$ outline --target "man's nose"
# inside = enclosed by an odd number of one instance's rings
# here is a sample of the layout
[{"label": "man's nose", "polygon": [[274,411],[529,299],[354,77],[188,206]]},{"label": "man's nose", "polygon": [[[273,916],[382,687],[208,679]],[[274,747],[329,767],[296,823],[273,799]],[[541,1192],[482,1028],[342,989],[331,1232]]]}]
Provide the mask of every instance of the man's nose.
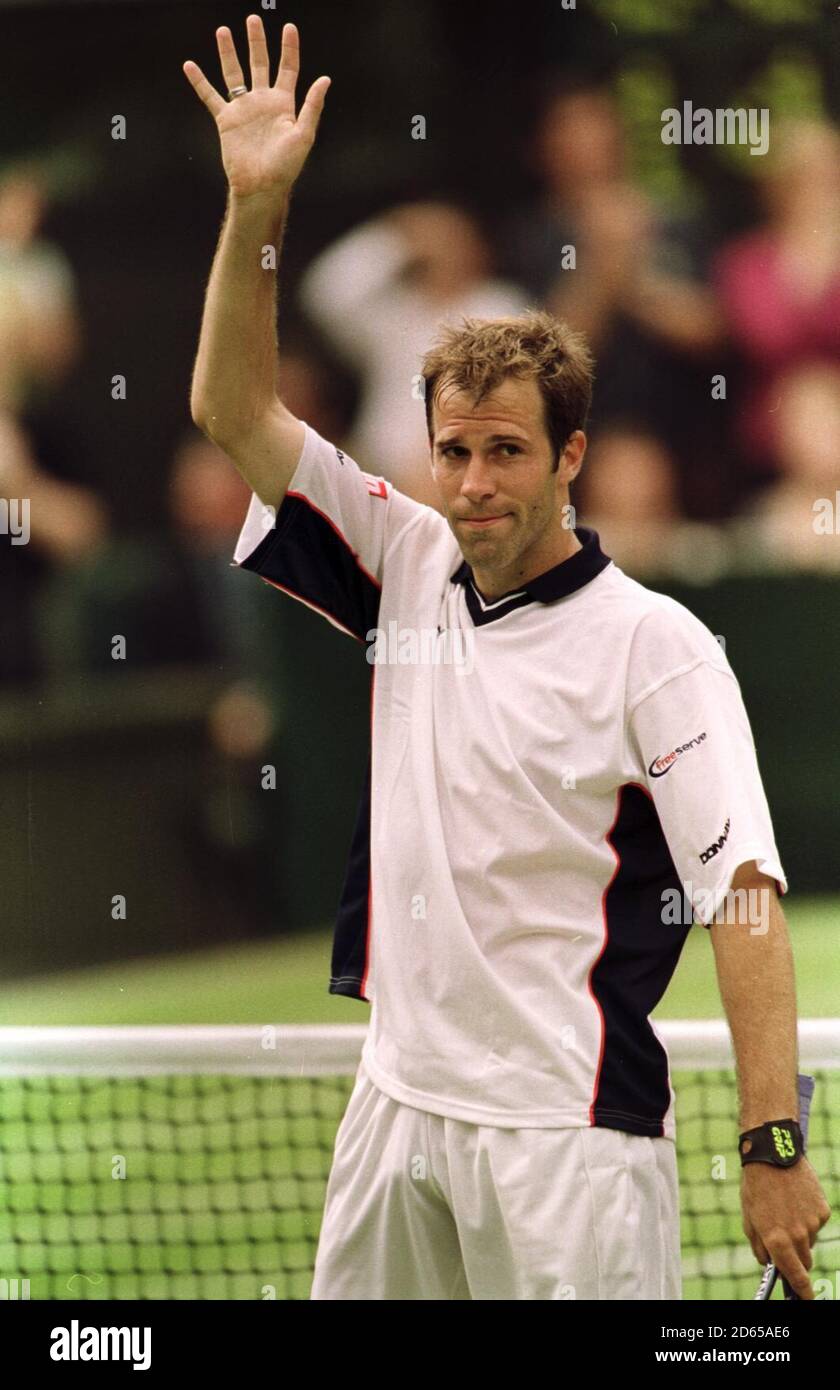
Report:
[{"label": "man's nose", "polygon": [[492,465],[478,453],[474,453],[470,457],[463,476],[461,491],[469,493],[491,494],[495,491],[496,485]]}]

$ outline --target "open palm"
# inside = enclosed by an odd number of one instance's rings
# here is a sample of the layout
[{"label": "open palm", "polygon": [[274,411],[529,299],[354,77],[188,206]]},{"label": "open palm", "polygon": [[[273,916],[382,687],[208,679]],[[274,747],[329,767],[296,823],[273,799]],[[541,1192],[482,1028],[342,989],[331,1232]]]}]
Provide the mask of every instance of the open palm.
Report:
[{"label": "open palm", "polygon": [[[299,114],[295,115],[295,94],[300,62],[298,31],[293,23],[284,24],[281,57],[275,84],[269,85],[269,62],[266,39],[261,17],[252,14],[246,19],[252,88],[226,101],[191,60],[182,65],[185,75],[214,118],[220,135],[222,161],[232,194],[242,198],[288,191],[296,180],[313,145],[330,78],[320,76],[310,88]],[[216,31],[222,74],[228,91],[246,86],[230,29],[223,27]]]}]

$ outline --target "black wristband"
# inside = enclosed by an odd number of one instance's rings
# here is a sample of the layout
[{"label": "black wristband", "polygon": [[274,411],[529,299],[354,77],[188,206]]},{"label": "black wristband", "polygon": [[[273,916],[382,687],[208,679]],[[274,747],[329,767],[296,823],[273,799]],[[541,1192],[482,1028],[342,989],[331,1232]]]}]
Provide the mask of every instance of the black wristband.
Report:
[{"label": "black wristband", "polygon": [[739,1150],[742,1166],[752,1162],[763,1162],[783,1168],[792,1167],[804,1154],[805,1148],[800,1125],[792,1119],[784,1119],[765,1124],[742,1133],[739,1137]]}]

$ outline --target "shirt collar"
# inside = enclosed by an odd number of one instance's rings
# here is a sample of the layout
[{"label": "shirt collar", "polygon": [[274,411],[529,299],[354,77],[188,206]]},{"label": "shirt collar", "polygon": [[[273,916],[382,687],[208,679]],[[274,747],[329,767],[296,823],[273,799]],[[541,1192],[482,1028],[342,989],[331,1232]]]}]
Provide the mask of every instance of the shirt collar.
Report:
[{"label": "shirt collar", "polygon": [[[484,599],[485,604],[492,603],[494,607],[503,603],[505,599],[527,595],[528,599],[547,604],[572,594],[596,577],[612,560],[601,549],[598,533],[590,528],[579,526],[573,532],[583,547],[566,559],[518,588],[491,600]],[[478,593],[471,567],[464,560],[451,576],[451,582],[469,585]]]}]

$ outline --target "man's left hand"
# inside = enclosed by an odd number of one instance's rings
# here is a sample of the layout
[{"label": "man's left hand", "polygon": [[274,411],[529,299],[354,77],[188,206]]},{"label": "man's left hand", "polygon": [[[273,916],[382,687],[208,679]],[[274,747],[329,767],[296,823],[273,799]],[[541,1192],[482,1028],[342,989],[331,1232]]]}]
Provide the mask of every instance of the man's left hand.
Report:
[{"label": "man's left hand", "polygon": [[805,1156],[792,1167],[784,1169],[762,1162],[746,1164],[742,1171],[742,1199],[743,1229],[761,1266],[772,1261],[800,1299],[813,1300],[815,1296],[807,1271],[812,1267],[811,1249],[820,1230],[830,1218],[831,1212],[815,1172]]}]

